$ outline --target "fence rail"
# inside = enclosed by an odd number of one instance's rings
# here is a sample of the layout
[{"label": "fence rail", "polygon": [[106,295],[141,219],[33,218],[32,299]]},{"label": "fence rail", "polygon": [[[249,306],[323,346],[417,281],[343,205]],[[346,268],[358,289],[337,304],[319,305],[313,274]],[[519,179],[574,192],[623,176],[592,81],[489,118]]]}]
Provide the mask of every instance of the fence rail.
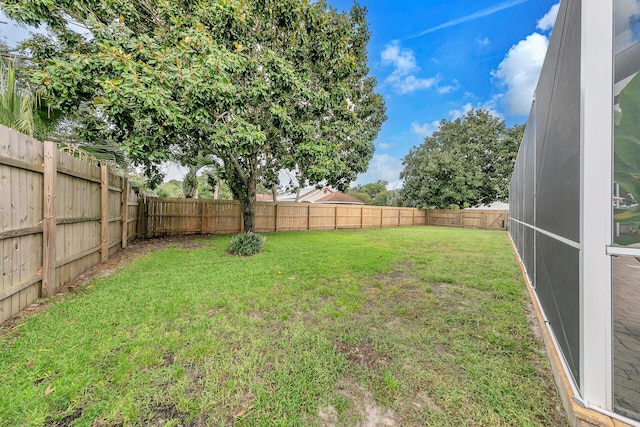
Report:
[{"label": "fence rail", "polygon": [[2,275],[0,286],[0,324],[41,296],[50,296],[61,286],[84,272],[94,265],[106,260],[110,255],[136,238],[137,224],[137,195],[130,187],[127,180],[110,172],[105,166],[98,166],[57,150],[53,142],[44,143],[0,125],[0,264]]},{"label": "fence rail", "polygon": [[[498,230],[506,230],[508,211],[481,210],[426,210],[413,208],[358,205],[285,203],[257,202],[255,222],[255,231],[260,233],[286,231],[321,230],[429,225]],[[239,201],[230,201],[160,198],[148,198],[145,203],[140,215],[140,236],[149,238],[173,235],[206,234],[233,234],[242,232],[242,214]]]}]

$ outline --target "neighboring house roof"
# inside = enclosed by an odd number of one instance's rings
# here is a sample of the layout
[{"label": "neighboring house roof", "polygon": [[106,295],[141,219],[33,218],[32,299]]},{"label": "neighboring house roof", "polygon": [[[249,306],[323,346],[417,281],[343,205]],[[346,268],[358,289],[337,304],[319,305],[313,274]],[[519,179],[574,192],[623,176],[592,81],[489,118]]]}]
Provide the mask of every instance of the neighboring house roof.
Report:
[{"label": "neighboring house roof", "polygon": [[269,194],[256,194],[256,201],[268,202],[272,202],[273,200],[273,196]]},{"label": "neighboring house roof", "polygon": [[335,191],[335,192],[328,194],[324,197],[315,201],[314,203],[319,203],[319,204],[323,203],[332,204],[356,204],[365,205],[362,201],[350,195],[343,193],[339,191]]},{"label": "neighboring house roof", "polygon": [[[323,188],[319,189],[314,187],[309,187],[307,188],[300,189],[300,196],[298,200],[300,202],[306,202],[313,203],[318,200],[335,191],[329,188]],[[277,196],[277,201],[288,202],[296,202],[296,190],[291,192],[287,192]]]}]

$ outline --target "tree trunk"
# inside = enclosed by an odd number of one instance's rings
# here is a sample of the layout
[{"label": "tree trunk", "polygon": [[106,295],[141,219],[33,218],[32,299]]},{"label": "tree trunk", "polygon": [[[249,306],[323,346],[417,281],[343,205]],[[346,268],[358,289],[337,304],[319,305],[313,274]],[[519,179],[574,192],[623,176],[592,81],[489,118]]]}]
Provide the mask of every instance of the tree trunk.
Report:
[{"label": "tree trunk", "polygon": [[214,200],[218,200],[219,194],[219,182],[215,184],[213,194],[213,198]]},{"label": "tree trunk", "polygon": [[272,201],[275,202],[277,201],[277,186],[275,185],[271,187],[272,193]]},{"label": "tree trunk", "polygon": [[243,214],[244,228],[244,232],[254,232],[255,225],[254,224],[255,219],[256,201],[256,180],[255,175],[251,174],[248,180],[247,191],[246,195],[243,195],[240,200]]},{"label": "tree trunk", "polygon": [[295,202],[299,202],[300,194],[301,187],[299,185],[296,191],[296,195]]}]

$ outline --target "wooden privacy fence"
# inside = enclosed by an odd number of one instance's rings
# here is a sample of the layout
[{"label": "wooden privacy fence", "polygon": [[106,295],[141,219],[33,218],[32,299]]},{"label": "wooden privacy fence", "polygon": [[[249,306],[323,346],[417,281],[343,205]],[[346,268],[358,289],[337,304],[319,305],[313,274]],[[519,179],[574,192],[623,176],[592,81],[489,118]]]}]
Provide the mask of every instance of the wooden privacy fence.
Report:
[{"label": "wooden privacy fence", "polygon": [[0,287],[0,322],[4,321],[39,297],[52,295],[58,287],[81,274],[96,264],[103,262],[117,250],[136,238],[138,197],[128,184],[128,180],[109,172],[106,166],[99,166],[59,151],[53,142],[43,143],[0,125],[0,264],[2,272]]},{"label": "wooden privacy fence", "polygon": [[[414,208],[335,204],[281,203],[258,202],[256,208],[255,231],[260,233],[284,231],[320,230],[430,225],[499,230],[506,230],[508,211],[478,210],[426,210]],[[188,199],[149,198],[140,206],[139,219],[139,236],[144,237],[158,237],[172,235],[205,234],[233,234],[242,232],[242,214],[239,201],[223,201]]]},{"label": "wooden privacy fence", "polygon": [[508,210],[502,210],[461,209],[458,210],[430,209],[427,212],[427,224],[435,226],[444,226],[466,228],[492,230],[507,230],[508,224]]}]

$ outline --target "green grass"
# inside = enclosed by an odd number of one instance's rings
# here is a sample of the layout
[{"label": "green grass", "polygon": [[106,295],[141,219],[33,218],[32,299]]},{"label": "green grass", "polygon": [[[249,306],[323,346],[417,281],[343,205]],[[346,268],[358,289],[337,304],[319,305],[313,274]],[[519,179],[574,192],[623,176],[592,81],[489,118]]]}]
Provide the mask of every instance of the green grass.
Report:
[{"label": "green grass", "polygon": [[107,279],[98,279],[59,300],[0,337],[0,425],[214,425],[263,426],[354,425],[379,418],[404,426],[539,426],[566,425],[545,358],[527,320],[527,294],[506,233],[427,227],[270,234],[263,252],[246,259],[227,254],[229,236],[202,240],[199,248],[170,247],[144,256]]}]

